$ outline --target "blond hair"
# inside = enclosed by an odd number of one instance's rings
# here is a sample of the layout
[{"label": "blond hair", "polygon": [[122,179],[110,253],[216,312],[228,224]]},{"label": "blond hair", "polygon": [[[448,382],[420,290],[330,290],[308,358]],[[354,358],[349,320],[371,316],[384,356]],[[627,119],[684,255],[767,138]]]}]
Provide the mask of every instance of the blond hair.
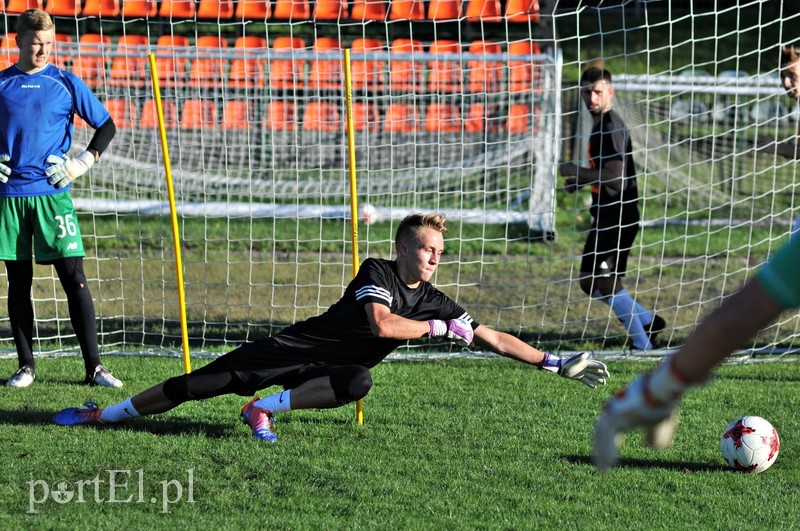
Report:
[{"label": "blond hair", "polygon": [[423,229],[427,228],[431,228],[445,235],[448,230],[446,226],[446,215],[439,213],[432,213],[426,214],[418,213],[414,213],[405,217],[400,223],[396,232],[395,243],[398,244],[402,241],[407,241],[411,235],[419,237]]},{"label": "blond hair", "polygon": [[26,35],[28,33],[33,33],[41,31],[48,31],[54,29],[55,26],[49,14],[40,9],[30,9],[23,12],[18,18],[16,26],[17,37]]}]

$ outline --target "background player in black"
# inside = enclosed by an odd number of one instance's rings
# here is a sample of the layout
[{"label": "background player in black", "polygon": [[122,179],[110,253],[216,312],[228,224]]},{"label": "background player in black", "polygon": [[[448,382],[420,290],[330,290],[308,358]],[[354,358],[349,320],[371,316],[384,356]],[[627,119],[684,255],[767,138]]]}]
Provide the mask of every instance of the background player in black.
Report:
[{"label": "background player in black", "polygon": [[629,253],[639,229],[638,191],[630,134],[623,120],[612,108],[614,91],[611,74],[608,70],[592,67],[583,72],[580,82],[582,100],[593,117],[593,127],[589,141],[590,167],[582,167],[569,162],[560,164],[560,172],[565,178],[565,189],[569,194],[587,185],[591,186],[592,202],[590,210],[593,222],[584,247],[580,271],[580,286],[587,295],[609,304],[628,332],[635,348],[643,350],[652,349],[655,336],[665,328],[665,321],[636,302],[624,288],[621,277],[625,275]]},{"label": "background player in black", "polygon": [[381,361],[394,349],[408,340],[424,337],[444,336],[465,346],[475,341],[497,353],[582,382],[590,387],[605,383],[608,373],[605,365],[583,353],[564,359],[539,351],[513,336],[476,323],[464,309],[430,284],[444,250],[445,217],[440,214],[411,214],[400,223],[395,239],[397,259],[393,261],[374,259],[366,260],[340,300],[321,315],[295,324],[268,338],[244,345],[192,373],[172,378],[116,405],[101,410],[91,404],[86,408],[68,408],[55,415],[54,422],[62,425],[111,423],[139,416],[165,412],[184,402],[232,393],[247,396],[272,385],[281,385],[285,390],[262,399],[255,398],[242,409],[243,418],[257,438],[273,442],[277,440],[272,430],[272,414],[292,409],[335,408],[363,398],[373,385],[369,369]]}]

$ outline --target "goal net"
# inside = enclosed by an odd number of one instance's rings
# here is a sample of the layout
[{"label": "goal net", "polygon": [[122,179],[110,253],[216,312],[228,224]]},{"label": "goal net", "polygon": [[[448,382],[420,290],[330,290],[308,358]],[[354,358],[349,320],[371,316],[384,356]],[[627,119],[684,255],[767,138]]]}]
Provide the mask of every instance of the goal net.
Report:
[{"label": "goal net", "polygon": [[[799,21],[779,2],[744,2],[725,10],[651,7],[649,2],[620,2],[612,8],[584,8],[576,2],[448,2],[430,2],[422,12],[401,13],[404,3],[303,3],[296,0],[251,18],[220,10],[209,19],[207,2],[191,3],[191,12],[164,12],[165,1],[150,15],[105,14],[54,15],[59,36],[54,63],[81,76],[111,111],[119,132],[100,162],[72,190],[87,250],[86,269],[96,306],[102,351],[170,354],[180,349],[181,337],[169,203],[148,56],[155,54],[179,219],[189,338],[193,355],[216,354],[321,312],[337,300],[352,277],[348,146],[342,49],[351,50],[355,166],[359,204],[375,206],[376,217],[359,226],[360,258],[393,256],[392,241],[398,221],[412,211],[444,211],[450,219],[445,258],[433,283],[468,309],[477,321],[514,334],[543,350],[631,354],[627,334],[608,307],[588,299],[577,285],[579,257],[589,224],[586,195],[561,192],[557,162],[583,158],[589,122],[577,99],[577,81],[581,68],[599,59],[615,73],[616,105],[633,133],[644,224],[629,261],[626,288],[669,322],[658,355],[680,342],[709,310],[735,291],[786,238],[796,212],[794,163],[753,152],[754,139],[767,134],[786,139],[797,133],[794,107],[782,94],[778,78],[778,45],[793,38],[782,29]],[[42,354],[76,353],[66,301],[52,268],[37,266],[33,292],[37,345]],[[793,352],[798,322],[792,313],[757,338],[750,352]],[[461,355],[444,344],[412,341],[398,356]],[[15,356],[7,316],[0,313],[0,348]],[[75,150],[85,148],[93,131],[76,119]],[[0,46],[0,60],[15,61],[16,47],[7,37]],[[4,13],[6,33],[13,32],[16,16]]]}]

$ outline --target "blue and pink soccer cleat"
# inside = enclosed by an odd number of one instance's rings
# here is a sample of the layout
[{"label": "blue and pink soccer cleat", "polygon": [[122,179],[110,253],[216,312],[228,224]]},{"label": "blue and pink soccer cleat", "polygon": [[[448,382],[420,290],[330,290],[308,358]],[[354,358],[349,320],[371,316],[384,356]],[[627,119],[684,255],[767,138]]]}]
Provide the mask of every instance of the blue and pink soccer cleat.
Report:
[{"label": "blue and pink soccer cleat", "polygon": [[246,424],[250,426],[253,432],[253,436],[258,439],[273,443],[277,443],[277,437],[272,430],[273,429],[274,419],[271,412],[253,405],[260,397],[255,397],[242,408],[242,421]]},{"label": "blue and pink soccer cleat", "polygon": [[84,404],[87,407],[81,408],[67,408],[55,414],[53,418],[53,422],[58,425],[66,426],[79,425],[104,425],[104,423],[100,418],[100,414],[102,410],[92,399]]}]

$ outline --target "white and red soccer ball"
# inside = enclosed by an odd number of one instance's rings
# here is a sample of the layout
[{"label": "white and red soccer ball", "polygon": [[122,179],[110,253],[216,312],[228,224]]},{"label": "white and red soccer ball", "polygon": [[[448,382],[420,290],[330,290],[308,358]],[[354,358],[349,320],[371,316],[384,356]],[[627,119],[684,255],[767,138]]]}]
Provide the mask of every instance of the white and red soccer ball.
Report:
[{"label": "white and red soccer ball", "polygon": [[372,204],[366,203],[361,206],[359,210],[359,218],[361,222],[369,226],[379,220],[379,215],[377,210]]},{"label": "white and red soccer ball", "polygon": [[759,473],[769,468],[776,461],[780,447],[780,442],[776,429],[766,420],[757,416],[747,416],[735,419],[724,431],[720,443],[723,457],[729,467],[737,471]]}]

